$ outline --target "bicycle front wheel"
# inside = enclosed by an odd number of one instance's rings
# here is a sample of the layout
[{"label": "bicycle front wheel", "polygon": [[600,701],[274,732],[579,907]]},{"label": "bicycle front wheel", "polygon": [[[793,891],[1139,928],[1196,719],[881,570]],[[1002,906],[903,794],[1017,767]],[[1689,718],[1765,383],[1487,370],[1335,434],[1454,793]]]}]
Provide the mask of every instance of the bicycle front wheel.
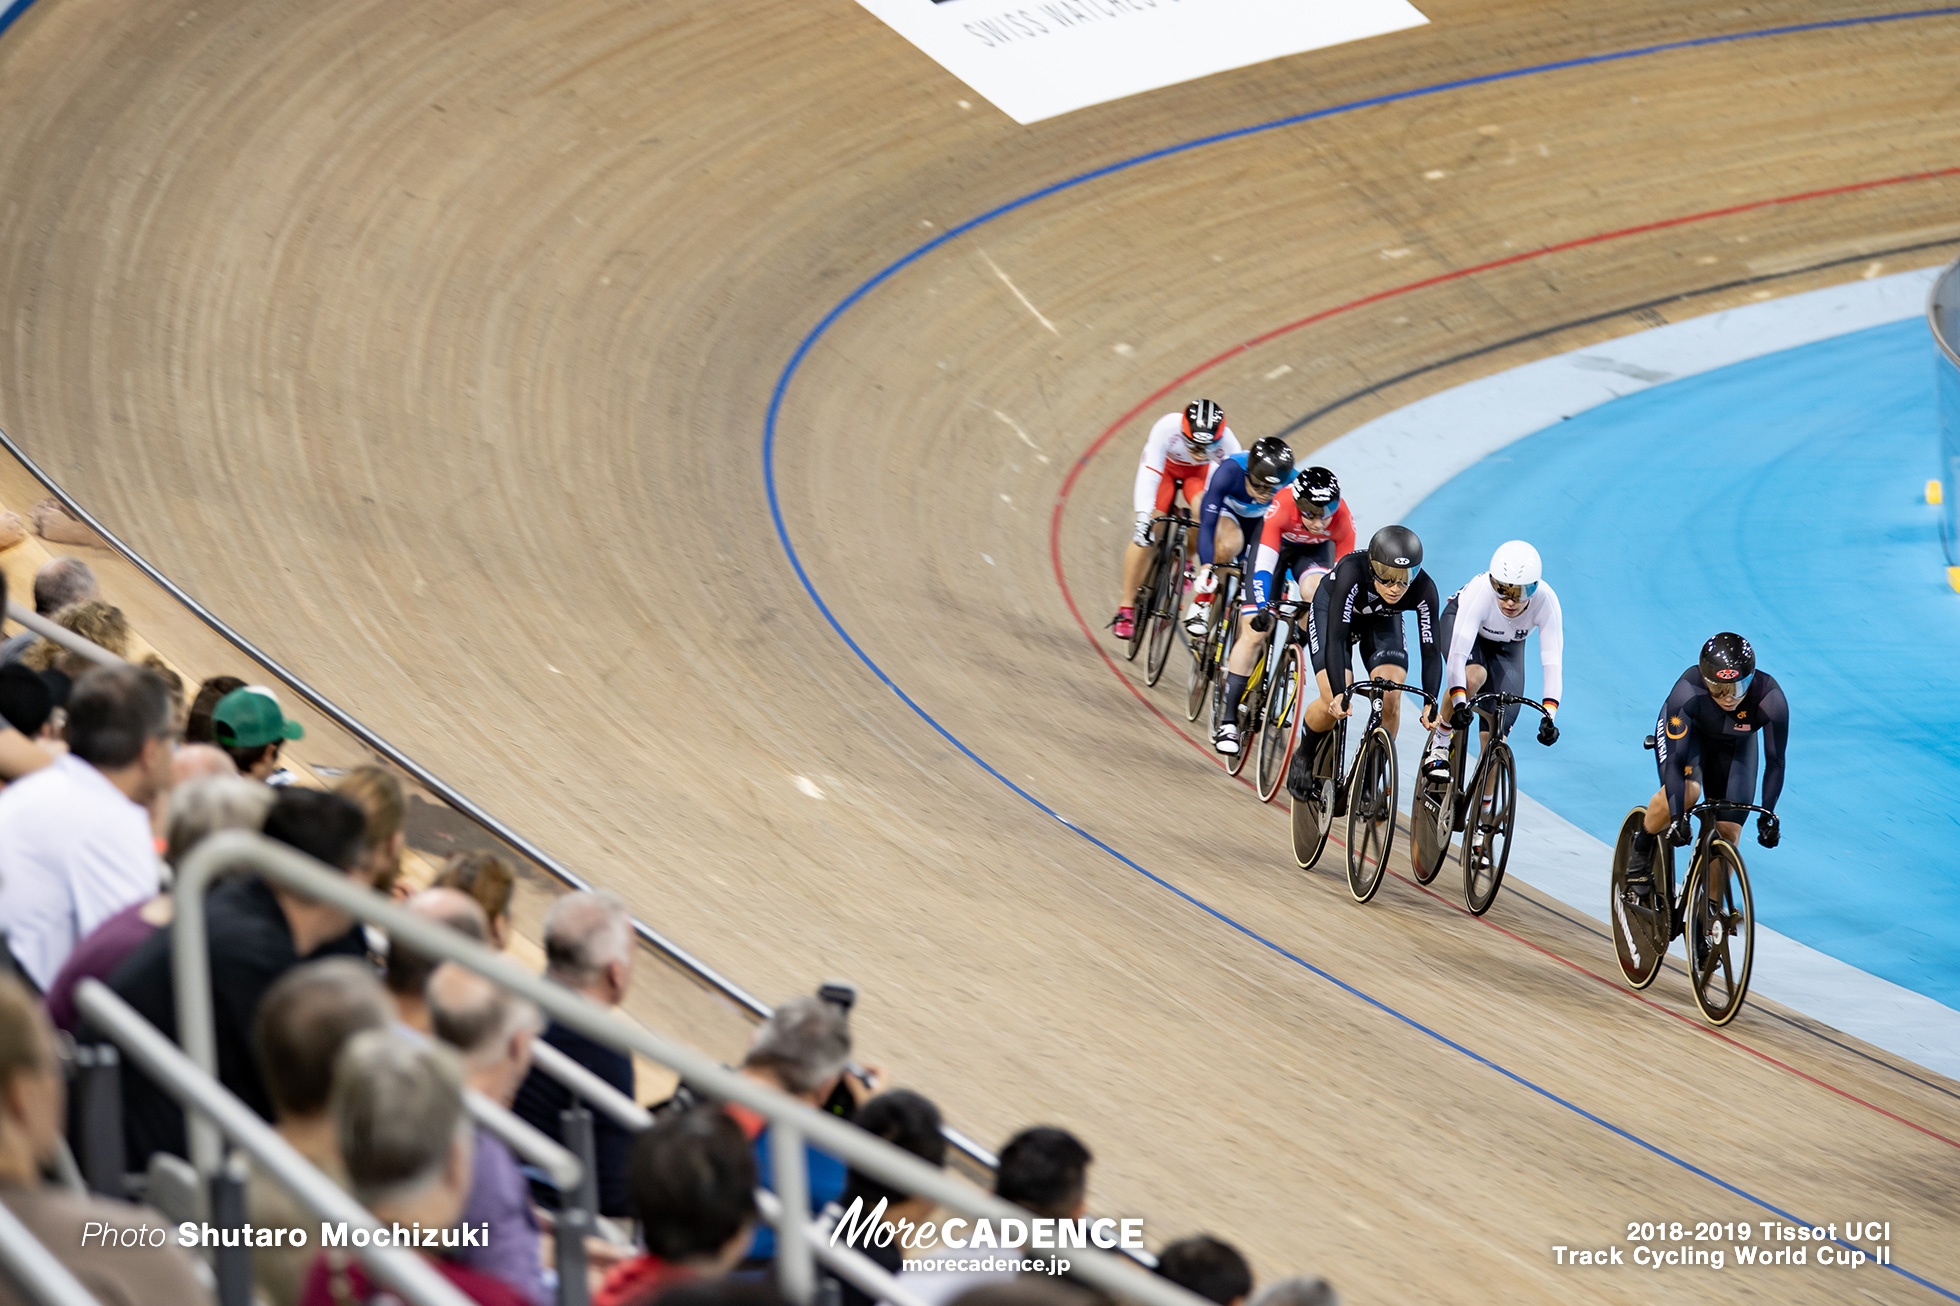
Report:
[{"label": "bicycle front wheel", "polygon": [[1660,972],[1671,938],[1669,906],[1661,886],[1660,847],[1655,848],[1656,858],[1648,886],[1642,890],[1629,889],[1626,877],[1628,859],[1632,851],[1632,840],[1644,823],[1646,808],[1638,807],[1630,811],[1623,823],[1613,853],[1610,880],[1610,916],[1618,962],[1628,984],[1636,990],[1648,988]]},{"label": "bicycle front wheel", "polygon": [[1165,556],[1164,565],[1159,572],[1152,602],[1152,629],[1147,637],[1146,684],[1154,687],[1161,678],[1177,639],[1180,626],[1184,563],[1183,531],[1174,529],[1174,538]]},{"label": "bicycle front wheel", "polygon": [[1394,744],[1386,729],[1378,728],[1369,734],[1357,759],[1351,785],[1348,810],[1347,855],[1348,879],[1352,896],[1359,904],[1371,901],[1383,881],[1395,831],[1398,778]]},{"label": "bicycle front wheel", "polygon": [[1298,739],[1303,708],[1302,651],[1297,644],[1290,644],[1282,653],[1270,687],[1259,733],[1256,787],[1261,801],[1269,802],[1280,787]]},{"label": "bicycle front wheel", "polygon": [[1698,1008],[1713,1026],[1726,1026],[1740,1011],[1747,993],[1753,961],[1753,902],[1746,871],[1738,851],[1724,839],[1711,840],[1707,855],[1694,864],[1687,889],[1684,918],[1690,981]]},{"label": "bicycle front wheel", "polygon": [[1461,854],[1466,908],[1474,915],[1482,916],[1493,903],[1504,874],[1516,817],[1516,791],[1515,762],[1507,743],[1493,739],[1481,761],[1466,815]]}]

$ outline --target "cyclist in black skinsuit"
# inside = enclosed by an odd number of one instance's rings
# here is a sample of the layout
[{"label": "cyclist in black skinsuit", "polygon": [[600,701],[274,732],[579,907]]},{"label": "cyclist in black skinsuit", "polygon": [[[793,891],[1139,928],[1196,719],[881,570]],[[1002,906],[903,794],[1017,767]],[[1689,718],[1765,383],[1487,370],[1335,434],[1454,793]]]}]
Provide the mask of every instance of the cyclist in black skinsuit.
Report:
[{"label": "cyclist in black skinsuit", "polygon": [[[1700,800],[1704,786],[1710,801],[1749,804],[1754,798],[1759,734],[1763,764],[1763,806],[1774,809],[1783,786],[1789,719],[1787,700],[1773,676],[1757,670],[1752,645],[1738,633],[1722,632],[1705,643],[1698,664],[1685,670],[1665,703],[1655,732],[1657,765],[1663,788],[1650,800],[1641,831],[1635,835],[1627,869],[1629,882],[1649,879],[1656,837],[1664,831],[1675,846],[1685,846],[1693,837],[1686,811]],[[1775,815],[1760,815],[1757,840],[1767,849],[1777,846],[1781,827]],[[1721,837],[1733,842],[1740,838],[1740,823],[1718,819]]]},{"label": "cyclist in black skinsuit", "polygon": [[[1305,632],[1319,687],[1319,698],[1306,704],[1301,738],[1288,773],[1289,793],[1303,798],[1311,782],[1310,768],[1322,738],[1348,710],[1342,710],[1338,696],[1347,688],[1353,646],[1359,642],[1370,677],[1405,682],[1408,664],[1402,617],[1410,611],[1416,615],[1422,662],[1422,687],[1433,696],[1440,688],[1446,652],[1436,641],[1440,608],[1436,583],[1421,569],[1422,545],[1415,532],[1396,524],[1377,530],[1366,551],[1356,550],[1342,557],[1316,591],[1307,613]],[[1390,694],[1383,706],[1383,722],[1392,735],[1398,727],[1400,696]],[[1439,724],[1432,708],[1421,716],[1426,729]],[[1271,613],[1263,609],[1253,622],[1265,621],[1270,630]]]}]

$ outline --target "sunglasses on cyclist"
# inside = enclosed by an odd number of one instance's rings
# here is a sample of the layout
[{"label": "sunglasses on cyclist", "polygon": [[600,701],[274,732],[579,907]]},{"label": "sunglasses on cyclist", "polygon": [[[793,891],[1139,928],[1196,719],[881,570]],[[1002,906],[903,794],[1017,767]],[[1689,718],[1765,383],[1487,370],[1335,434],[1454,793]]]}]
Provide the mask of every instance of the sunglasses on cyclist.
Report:
[{"label": "sunglasses on cyclist", "polygon": [[1717,681],[1704,678],[1704,684],[1712,696],[1718,698],[1739,698],[1746,692],[1755,677],[1753,672],[1732,681]]},{"label": "sunglasses on cyclist", "polygon": [[1524,602],[1533,595],[1538,587],[1537,581],[1527,585],[1505,584],[1492,579],[1491,586],[1499,598],[1506,601],[1516,603]]},{"label": "sunglasses on cyclist", "polygon": [[1414,575],[1419,571],[1419,567],[1391,567],[1371,560],[1371,566],[1376,580],[1386,586],[1408,587],[1412,582]]}]

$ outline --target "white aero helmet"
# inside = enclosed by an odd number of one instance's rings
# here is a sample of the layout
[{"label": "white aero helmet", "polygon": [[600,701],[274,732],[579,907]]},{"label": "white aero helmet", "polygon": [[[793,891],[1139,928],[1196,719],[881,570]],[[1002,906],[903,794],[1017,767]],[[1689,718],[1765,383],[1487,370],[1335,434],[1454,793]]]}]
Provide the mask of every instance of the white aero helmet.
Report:
[{"label": "white aero helmet", "polygon": [[1542,565],[1539,553],[1530,543],[1520,540],[1513,540],[1500,545],[1492,557],[1488,572],[1491,584],[1501,597],[1517,601],[1530,597],[1535,591],[1542,577]]}]

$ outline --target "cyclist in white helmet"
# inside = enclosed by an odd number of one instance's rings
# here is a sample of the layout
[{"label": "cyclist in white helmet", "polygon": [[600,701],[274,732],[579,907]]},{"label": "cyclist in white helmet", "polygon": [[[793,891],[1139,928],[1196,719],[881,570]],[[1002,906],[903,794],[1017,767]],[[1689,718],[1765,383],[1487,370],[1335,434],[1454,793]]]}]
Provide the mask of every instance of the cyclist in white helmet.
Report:
[{"label": "cyclist in white helmet", "polygon": [[[1545,713],[1537,735],[1548,746],[1559,737],[1553,720],[1562,691],[1562,615],[1556,592],[1542,580],[1542,562],[1535,547],[1517,539],[1498,546],[1487,571],[1472,578],[1449,600],[1441,616],[1439,639],[1446,650],[1445,677],[1448,724],[1432,730],[1424,768],[1430,774],[1446,774],[1452,729],[1469,726],[1468,697],[1486,690],[1517,695],[1524,691],[1524,643],[1535,628],[1539,633]],[[1514,724],[1519,708],[1514,704],[1505,709],[1506,728]]]}]

